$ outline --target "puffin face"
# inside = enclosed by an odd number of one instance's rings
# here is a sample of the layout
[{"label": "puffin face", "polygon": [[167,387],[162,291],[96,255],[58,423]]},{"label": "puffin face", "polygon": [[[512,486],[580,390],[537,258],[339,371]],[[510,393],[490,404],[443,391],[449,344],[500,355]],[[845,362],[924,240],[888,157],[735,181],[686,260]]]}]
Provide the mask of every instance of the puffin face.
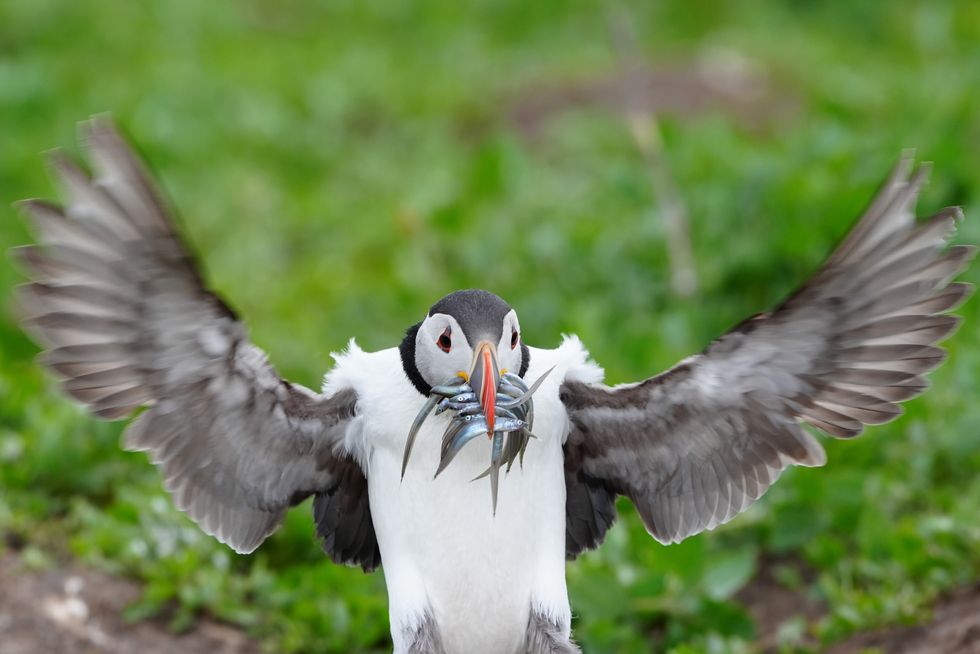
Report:
[{"label": "puffin face", "polygon": [[466,290],[453,293],[441,299],[433,306],[415,334],[414,363],[419,375],[429,387],[435,387],[457,377],[469,384],[483,408],[489,430],[492,435],[495,419],[493,408],[496,402],[496,393],[502,374],[509,372],[520,374],[524,371],[526,354],[520,339],[520,327],[516,312],[498,296],[482,290]]},{"label": "puffin face", "polygon": [[482,434],[490,439],[490,465],[477,479],[489,475],[493,509],[495,513],[499,470],[504,465],[508,471],[516,460],[523,462],[524,451],[532,437],[533,409],[532,396],[550,370],[529,386],[523,378],[529,363],[529,351],[521,341],[520,328],[516,313],[498,296],[483,290],[466,290],[452,293],[433,305],[424,321],[409,329],[400,347],[403,368],[415,388],[427,398],[409,429],[404,451],[401,472],[403,479],[417,433],[431,412],[453,411],[443,435],[439,465],[435,473],[437,477],[466,444]]}]

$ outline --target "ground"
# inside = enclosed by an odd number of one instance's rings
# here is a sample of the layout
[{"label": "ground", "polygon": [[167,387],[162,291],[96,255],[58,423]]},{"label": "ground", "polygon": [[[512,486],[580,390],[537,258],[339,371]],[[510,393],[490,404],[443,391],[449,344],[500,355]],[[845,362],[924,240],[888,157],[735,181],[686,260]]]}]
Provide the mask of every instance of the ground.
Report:
[{"label": "ground", "polygon": [[886,629],[857,635],[828,650],[826,654],[858,654],[874,647],[887,654],[980,654],[980,584],[956,592],[938,602],[935,607],[933,619],[928,623],[911,627]]},{"label": "ground", "polygon": [[[864,654],[870,650],[890,654],[980,654],[980,583],[972,586],[961,588],[939,599],[933,606],[931,618],[919,625],[894,627],[857,633],[825,650],[825,654]],[[811,623],[826,615],[828,609],[823,602],[802,592],[789,590],[772,576],[773,565],[764,565],[756,576],[735,596],[746,608],[756,622],[758,633],[755,644],[759,651],[771,654],[778,652],[779,630],[786,622],[798,616],[805,616]],[[812,641],[808,646],[817,647]]]},{"label": "ground", "polygon": [[261,650],[239,630],[207,619],[199,621],[191,631],[178,635],[169,632],[162,620],[131,622],[122,617],[123,609],[139,597],[140,587],[135,583],[76,565],[38,570],[29,569],[17,555],[7,555],[0,559],[0,626],[0,654],[36,654],[44,652],[68,654],[94,652],[110,654],[171,654],[178,651],[187,654],[256,654]]},{"label": "ground", "polygon": [[[257,654],[262,649],[240,629],[203,617],[191,630],[180,634],[171,633],[162,619],[134,622],[122,618],[123,610],[140,596],[139,584],[74,564],[34,571],[14,553],[0,558],[0,634],[0,654],[35,654],[39,652],[128,654],[136,651],[142,654]],[[930,622],[910,627],[898,627],[857,634],[827,650],[825,654],[861,654],[876,649],[888,654],[980,654],[980,584],[954,592],[936,603]],[[775,653],[778,628],[785,620],[801,613],[816,618],[827,610],[819,603],[784,588],[764,570],[738,594],[757,622],[760,631],[756,644],[760,651]]]}]

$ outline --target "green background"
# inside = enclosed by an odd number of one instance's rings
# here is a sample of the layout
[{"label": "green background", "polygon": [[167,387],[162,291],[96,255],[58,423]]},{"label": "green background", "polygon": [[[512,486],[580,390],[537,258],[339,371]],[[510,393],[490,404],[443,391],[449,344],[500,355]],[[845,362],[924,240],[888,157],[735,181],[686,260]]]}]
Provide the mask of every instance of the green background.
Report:
[{"label": "green background", "polygon": [[[961,203],[968,216],[956,240],[980,244],[980,2],[647,2],[631,5],[558,1],[449,3],[110,1],[0,0],[0,248],[28,241],[10,203],[23,197],[54,195],[38,153],[55,145],[74,149],[75,124],[93,113],[111,111],[146,155],[178,209],[185,232],[214,286],[247,318],[253,336],[287,377],[314,387],[351,335],[367,350],[393,346],[434,300],[457,287],[488,287],[517,307],[527,341],[551,348],[565,331],[580,335],[613,383],[640,379],[673,364],[749,314],[766,309],[806,279],[845,231],[906,146],[937,165],[919,213]],[[818,646],[879,624],[921,621],[936,595],[980,577],[980,409],[976,401],[979,314],[975,300],[961,309],[966,326],[948,343],[952,359],[932,376],[933,391],[908,404],[906,416],[851,442],[829,442],[827,468],[790,471],[759,504],[728,526],[665,549],[648,538],[627,503],[603,548],[568,567],[576,635],[588,652],[754,652],[755,626],[734,594],[763,566],[779,583],[824,605],[821,616],[784,623],[778,638],[787,652]],[[37,349],[15,328],[8,299],[20,276],[4,262],[0,277],[0,530],[36,566],[67,556],[145,581],[146,593],[129,611],[134,619],[166,610],[178,630],[205,612],[243,626],[275,651],[368,652],[389,647],[383,579],[328,564],[313,539],[309,505],[300,507],[256,555],[241,558],[200,533],[172,508],[146,458],[117,449],[121,425],[97,423],[62,398],[31,361]],[[650,172],[610,91],[624,66],[610,36],[624,15],[634,24],[638,65],[655,80],[644,96],[657,107],[664,157],[689,214],[700,291],[691,299],[672,295],[664,236]],[[707,105],[696,111],[688,92],[708,85]],[[735,100],[716,90],[735,79]]]}]

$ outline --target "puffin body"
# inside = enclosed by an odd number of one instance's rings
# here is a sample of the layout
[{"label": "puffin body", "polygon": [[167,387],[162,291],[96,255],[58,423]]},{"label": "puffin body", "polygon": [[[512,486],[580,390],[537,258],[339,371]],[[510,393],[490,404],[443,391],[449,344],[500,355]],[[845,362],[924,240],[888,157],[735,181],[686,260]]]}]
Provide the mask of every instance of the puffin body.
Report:
[{"label": "puffin body", "polygon": [[[352,387],[358,392],[360,414],[349,432],[348,451],[362,453],[367,474],[371,510],[384,568],[390,603],[389,612],[396,651],[408,651],[414,633],[426,615],[435,620],[447,652],[521,652],[531,609],[550,617],[568,633],[570,611],[565,582],[565,489],[561,449],[569,427],[558,395],[561,379],[572,378],[587,382],[601,382],[602,371],[592,362],[577,339],[569,338],[555,350],[530,348],[530,364],[524,377],[532,381],[554,368],[535,394],[535,438],[529,445],[523,465],[515,465],[501,482],[497,514],[492,511],[485,480],[471,481],[487,467],[489,441],[483,438],[464,448],[449,467],[434,480],[439,444],[451,417],[446,413],[431,418],[421,427],[415,447],[417,451],[402,480],[399,476],[407,428],[426,400],[403,375],[393,374],[403,368],[397,347],[367,354],[352,343],[325,378],[325,394]],[[389,384],[378,384],[378,379],[390,379]]]},{"label": "puffin body", "polygon": [[33,199],[21,204],[38,242],[14,253],[31,280],[18,289],[23,325],[45,349],[40,360],[59,378],[63,390],[101,419],[121,419],[143,409],[125,431],[125,448],[149,453],[176,505],[206,532],[241,553],[251,552],[280,526],[288,509],[312,495],[314,521],[324,551],[334,562],[373,570],[383,564],[389,594],[392,637],[397,654],[501,653],[568,654],[579,651],[570,638],[570,613],[564,572],[566,561],[600,545],[615,519],[617,496],[629,498],[652,539],[667,545],[728,522],[758,499],[789,465],[820,466],[827,461],[822,445],[806,425],[832,437],[849,438],[900,415],[902,403],[926,390],[925,375],[946,358],[938,345],[960,322],[948,313],[968,297],[973,287],[953,280],[972,258],[975,248],[948,244],[962,213],[953,206],[917,222],[913,208],[927,170],[903,158],[852,230],[813,276],[775,309],[749,318],[673,368],[636,383],[608,386],[578,340],[570,336],[554,351],[527,345],[515,310],[495,294],[480,290],[457,291],[437,301],[396,347],[366,354],[352,342],[317,392],[281,378],[232,309],[209,289],[174,225],[171,214],[142,164],[109,122],[97,119],[83,126],[83,138],[94,169],[92,176],[61,154],[51,162],[66,197],[64,207]]}]

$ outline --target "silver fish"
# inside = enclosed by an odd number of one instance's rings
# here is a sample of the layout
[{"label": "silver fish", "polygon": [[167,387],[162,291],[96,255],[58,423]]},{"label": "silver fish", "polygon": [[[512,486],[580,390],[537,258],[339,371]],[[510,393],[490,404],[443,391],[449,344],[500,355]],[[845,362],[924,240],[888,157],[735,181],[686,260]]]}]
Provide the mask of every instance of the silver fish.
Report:
[{"label": "silver fish", "polygon": [[472,388],[461,378],[455,378],[460,382],[457,384],[453,384],[451,380],[441,385],[436,386],[431,389],[430,394],[436,394],[449,397],[462,393],[472,392]]},{"label": "silver fish", "polygon": [[554,366],[542,375],[521,396],[507,403],[498,403],[499,406],[503,406],[506,408],[511,408],[523,404],[528,401],[535,391],[539,388],[541,384],[554,368]]},{"label": "silver fish", "polygon": [[472,421],[462,421],[448,429],[444,437],[441,460],[433,478],[438,476],[449,464],[467,442],[478,436],[487,434],[487,422],[481,417],[473,416]]},{"label": "silver fish", "polygon": [[440,399],[438,395],[434,394],[427,399],[419,413],[417,415],[409,431],[404,451],[401,472],[401,477],[403,480],[407,466],[416,436],[422,425],[436,405]]},{"label": "silver fish", "polygon": [[470,392],[461,394],[451,397],[447,397],[440,401],[435,413],[440,414],[446,410],[451,409],[459,410],[472,404],[477,402],[475,393]]},{"label": "silver fish", "polygon": [[[502,374],[503,380],[523,391],[528,391],[528,386],[525,380],[519,376],[509,372]],[[542,377],[542,378],[551,372],[550,368]]]},{"label": "silver fish", "polygon": [[497,422],[496,424],[499,428],[497,431],[506,433],[507,432],[517,431],[522,429],[527,426],[526,423],[521,420],[514,418],[505,418],[505,419]]},{"label": "silver fish", "polygon": [[[477,479],[490,475],[493,510],[496,514],[500,468],[506,464],[506,472],[510,471],[516,459],[522,464],[528,442],[535,437],[531,432],[534,413],[532,397],[553,369],[547,371],[529,386],[522,378],[512,373],[504,373],[498,382],[497,399],[493,412],[498,418],[491,439],[490,465]],[[435,408],[436,415],[450,410],[455,411],[443,435],[440,460],[435,474],[436,478],[451,462],[466,444],[477,437],[489,433],[481,404],[471,386],[465,379],[455,377],[432,388],[429,396],[413,422],[406,442],[402,468],[403,478],[415,439],[422,425]]]}]

